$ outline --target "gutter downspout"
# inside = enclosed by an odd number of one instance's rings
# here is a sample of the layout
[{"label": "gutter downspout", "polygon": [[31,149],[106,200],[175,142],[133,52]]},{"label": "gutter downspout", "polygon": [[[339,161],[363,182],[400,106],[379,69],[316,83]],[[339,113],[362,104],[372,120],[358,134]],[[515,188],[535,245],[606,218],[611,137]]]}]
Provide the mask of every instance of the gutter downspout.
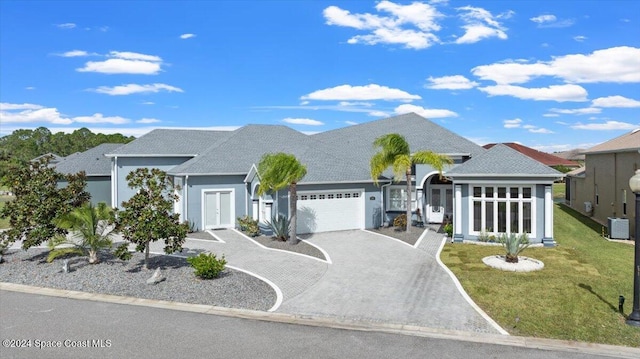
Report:
[{"label": "gutter downspout", "polygon": [[185,190],[184,195],[184,217],[186,221],[189,221],[188,212],[188,181],[189,175],[185,175],[184,190]]},{"label": "gutter downspout", "polygon": [[385,215],[384,196],[384,188],[390,186],[392,183],[392,181],[388,181],[390,182],[385,185],[382,185],[380,188],[380,193],[381,213],[381,225],[384,225],[385,219]]},{"label": "gutter downspout", "polygon": [[119,208],[118,199],[118,173],[117,156],[114,156],[114,178],[115,176],[114,183],[114,195],[113,193],[114,208]]}]

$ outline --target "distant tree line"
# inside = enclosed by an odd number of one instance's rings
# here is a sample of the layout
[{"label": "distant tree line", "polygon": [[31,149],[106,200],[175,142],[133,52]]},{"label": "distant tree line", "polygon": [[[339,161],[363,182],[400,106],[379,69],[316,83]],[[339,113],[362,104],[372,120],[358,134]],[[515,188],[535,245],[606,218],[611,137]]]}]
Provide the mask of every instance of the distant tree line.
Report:
[{"label": "distant tree line", "polygon": [[129,137],[119,134],[108,134],[94,133],[86,128],[81,128],[68,134],[63,132],[53,133],[48,129],[44,127],[39,127],[34,130],[26,129],[20,129],[15,131],[11,134],[0,138],[0,178],[5,175],[10,163],[16,163],[28,161],[44,154],[51,153],[64,157],[77,152],[82,152],[94,147],[103,143],[127,143],[135,139],[133,136]]}]

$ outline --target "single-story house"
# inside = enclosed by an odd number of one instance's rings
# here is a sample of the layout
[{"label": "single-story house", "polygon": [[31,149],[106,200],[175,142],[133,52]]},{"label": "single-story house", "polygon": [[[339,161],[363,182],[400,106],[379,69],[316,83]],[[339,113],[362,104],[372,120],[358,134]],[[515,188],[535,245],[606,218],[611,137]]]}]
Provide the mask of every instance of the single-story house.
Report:
[{"label": "single-story house", "polygon": [[[488,150],[418,115],[412,113],[311,135],[307,135],[282,125],[246,125],[234,131],[217,131],[157,129],[105,154],[111,161],[111,205],[118,207],[133,194],[126,181],[127,174],[139,167],[159,168],[167,172],[179,188],[174,210],[200,230],[236,227],[236,218],[247,215],[261,222],[269,220],[276,213],[289,215],[288,190],[282,190],[262,196],[256,195],[260,179],[256,167],[264,153],[286,152],[295,155],[307,168],[307,175],[298,184],[298,233],[307,233],[353,229],[376,228],[390,222],[409,205],[415,212],[418,208],[425,221],[435,223],[453,220],[456,241],[477,239],[481,231],[497,233],[527,232],[533,242],[553,245],[553,203],[551,186],[562,174],[504,145],[498,145]],[[441,178],[434,169],[425,165],[415,165],[410,204],[405,201],[406,182],[393,183],[390,171],[380,179],[377,187],[370,176],[369,161],[376,150],[373,146],[374,138],[391,133],[399,133],[406,138],[412,150],[428,150],[450,156],[454,161]]]},{"label": "single-story house", "polygon": [[[73,174],[84,171],[87,177],[87,184],[86,191],[91,194],[91,203],[95,205],[100,202],[104,202],[111,205],[111,159],[106,157],[105,154],[114,150],[124,144],[118,143],[104,143],[88,150],[84,152],[78,152],[65,157],[59,158],[58,161],[52,164],[59,173],[66,174]],[[64,185],[63,181],[60,185]]]},{"label": "single-story house", "polygon": [[585,167],[568,173],[566,183],[566,203],[573,208],[591,217],[602,224],[609,226],[609,218],[615,218],[628,219],[620,223],[629,223],[624,231],[628,239],[635,231],[635,219],[634,195],[629,186],[629,180],[640,167],[640,128],[585,150]]}]

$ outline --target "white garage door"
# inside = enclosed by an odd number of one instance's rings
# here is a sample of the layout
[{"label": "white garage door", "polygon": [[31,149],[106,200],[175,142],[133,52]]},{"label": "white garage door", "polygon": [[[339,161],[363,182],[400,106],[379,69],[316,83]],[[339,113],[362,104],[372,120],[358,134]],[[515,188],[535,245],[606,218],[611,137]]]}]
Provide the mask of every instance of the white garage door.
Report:
[{"label": "white garage door", "polygon": [[319,191],[315,192],[307,191],[298,192],[298,201],[297,205],[298,209],[297,233],[311,233],[364,228],[364,192],[361,188],[347,191]]}]

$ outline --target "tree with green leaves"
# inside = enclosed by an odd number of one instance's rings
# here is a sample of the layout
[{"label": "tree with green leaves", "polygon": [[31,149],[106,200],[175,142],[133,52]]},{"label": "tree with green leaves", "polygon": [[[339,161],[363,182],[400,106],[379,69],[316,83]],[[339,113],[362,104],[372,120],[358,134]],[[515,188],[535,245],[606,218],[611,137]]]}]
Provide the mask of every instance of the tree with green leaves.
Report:
[{"label": "tree with green leaves", "polygon": [[[84,172],[66,175],[61,174],[49,165],[51,157],[45,156],[36,161],[12,164],[6,175],[0,179],[1,184],[11,189],[16,198],[6,203],[0,212],[0,217],[9,218],[10,229],[2,232],[2,243],[8,244],[21,240],[23,250],[39,245],[57,235],[66,235],[67,231],[54,223],[55,219],[88,201],[91,196],[85,191],[86,179]],[[66,186],[59,186],[62,181],[66,182]]]},{"label": "tree with green leaves", "polygon": [[441,177],[445,165],[452,164],[452,160],[447,156],[429,151],[420,151],[412,153],[409,145],[405,138],[399,134],[393,133],[378,137],[374,141],[374,146],[380,150],[371,157],[370,163],[371,177],[377,186],[380,177],[387,168],[392,167],[394,182],[399,182],[405,178],[407,187],[406,194],[406,213],[407,219],[406,230],[409,234],[411,226],[411,194],[412,190],[411,181],[411,175],[413,164],[425,164],[429,165],[438,171]]},{"label": "tree with green leaves", "polygon": [[[174,192],[175,187],[166,172],[156,168],[151,169],[140,168],[127,174],[128,186],[137,192],[129,200],[122,203],[123,210],[119,212],[116,221],[116,227],[126,240],[136,245],[136,250],[145,254],[144,269],[148,269],[150,243],[161,240],[165,242],[164,252],[168,254],[181,251],[184,242],[189,229],[188,223],[180,223],[179,214],[173,214],[173,203],[179,199]],[[123,251],[121,247],[116,253],[123,258],[127,257],[128,252]]]},{"label": "tree with green leaves", "polygon": [[277,191],[284,188],[289,188],[289,206],[291,211],[290,216],[289,236],[288,240],[290,244],[298,244],[296,233],[297,229],[297,184],[307,173],[306,166],[300,163],[294,155],[280,152],[273,154],[265,154],[259,163],[257,168],[260,180],[260,184],[258,188],[258,195],[262,195],[270,191]]},{"label": "tree with green leaves", "polygon": [[71,253],[75,253],[87,256],[90,264],[94,264],[99,262],[98,254],[99,250],[104,249],[111,248],[112,244],[112,238],[114,234],[114,227],[112,224],[115,218],[113,209],[109,207],[103,202],[94,207],[89,201],[82,206],[75,208],[70,212],[56,218],[54,222],[58,227],[70,231],[72,235],[71,241],[65,236],[58,236],[50,239],[49,244],[50,251],[47,261],[51,262],[57,257]]}]

